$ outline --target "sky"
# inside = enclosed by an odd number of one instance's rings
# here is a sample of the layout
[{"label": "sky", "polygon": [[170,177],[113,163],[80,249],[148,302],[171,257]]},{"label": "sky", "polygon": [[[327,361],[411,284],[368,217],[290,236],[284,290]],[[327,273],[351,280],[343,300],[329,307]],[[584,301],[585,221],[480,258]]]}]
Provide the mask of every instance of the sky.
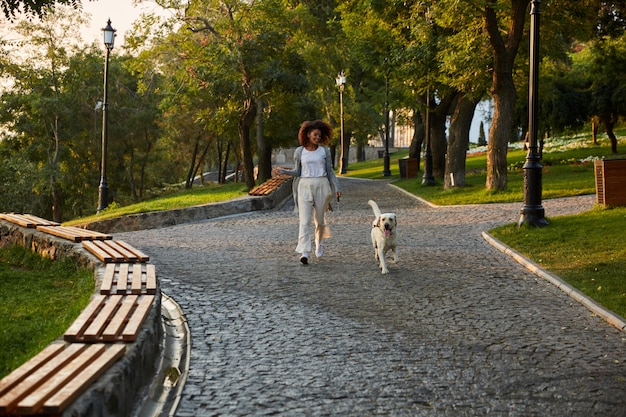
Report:
[{"label": "sky", "polygon": [[91,24],[82,30],[83,41],[87,44],[91,44],[94,40],[98,42],[103,42],[103,37],[101,29],[106,26],[108,19],[110,19],[112,27],[117,30],[116,35],[115,46],[120,45],[124,43],[124,34],[131,29],[132,25],[139,17],[143,13],[151,13],[153,12],[162,13],[162,9],[157,4],[150,0],[143,0],[139,5],[133,5],[133,0],[82,0],[83,10],[91,15]]}]

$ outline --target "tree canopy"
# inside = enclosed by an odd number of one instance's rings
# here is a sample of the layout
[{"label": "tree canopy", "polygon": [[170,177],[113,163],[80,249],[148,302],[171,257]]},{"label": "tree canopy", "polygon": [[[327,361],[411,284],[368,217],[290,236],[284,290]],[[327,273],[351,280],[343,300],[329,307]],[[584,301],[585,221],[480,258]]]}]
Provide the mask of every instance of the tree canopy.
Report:
[{"label": "tree canopy", "polygon": [[[457,0],[425,1],[307,0],[157,0],[160,5],[171,10],[170,17],[144,15],[110,57],[109,146],[111,202],[121,204],[142,199],[172,187],[189,187],[206,180],[225,181],[229,173],[241,174],[248,189],[271,175],[272,150],[297,145],[296,134],[302,120],[326,119],[337,128],[331,144],[334,156],[339,139],[340,110],[336,75],[344,70],[347,81],[342,93],[345,118],[344,152],[349,152],[349,144],[364,147],[372,138],[385,137],[390,114],[413,124],[415,133],[412,154],[418,156],[427,139],[433,152],[433,173],[448,187],[464,186],[465,153],[469,142],[469,127],[479,100],[493,101],[493,120],[484,140],[488,145],[487,189],[497,191],[507,189],[506,149],[528,126],[529,0]],[[0,0],[0,6],[12,30],[22,33],[22,41],[0,39],[0,71],[3,80],[0,102],[0,184],[3,194],[0,211],[25,210],[62,220],[94,211],[99,171],[103,58],[102,46],[66,46],[53,43],[52,27],[71,33],[80,22],[80,0],[14,1]],[[610,139],[625,113],[624,17],[625,2],[545,0],[541,3],[540,128],[550,133],[580,128],[591,122],[603,127]],[[14,53],[24,48],[18,42],[28,43],[27,53]]]}]

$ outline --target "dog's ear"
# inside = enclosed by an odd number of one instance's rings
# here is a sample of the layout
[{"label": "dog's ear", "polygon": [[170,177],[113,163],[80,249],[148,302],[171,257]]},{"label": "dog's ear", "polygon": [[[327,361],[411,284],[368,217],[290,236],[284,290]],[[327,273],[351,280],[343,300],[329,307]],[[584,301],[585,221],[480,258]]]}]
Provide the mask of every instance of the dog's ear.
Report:
[{"label": "dog's ear", "polygon": [[381,217],[382,216],[378,216],[376,219],[376,227],[380,227]]}]

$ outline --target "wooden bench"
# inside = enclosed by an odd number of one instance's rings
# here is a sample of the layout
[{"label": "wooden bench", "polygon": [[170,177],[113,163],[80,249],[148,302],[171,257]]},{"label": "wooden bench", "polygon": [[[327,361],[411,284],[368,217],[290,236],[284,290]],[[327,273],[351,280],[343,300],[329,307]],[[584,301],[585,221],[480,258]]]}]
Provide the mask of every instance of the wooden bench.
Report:
[{"label": "wooden bench", "polygon": [[38,226],[58,226],[59,223],[40,218],[29,214],[5,213],[0,213],[0,218],[23,227],[30,228],[34,228]]},{"label": "wooden bench", "polygon": [[54,226],[38,225],[37,230],[75,242],[79,242],[85,240],[108,240],[112,239],[112,236],[98,232],[71,226],[59,226],[61,225]]},{"label": "wooden bench", "polygon": [[65,226],[29,215],[7,214],[0,213],[1,218],[23,227],[34,228],[41,232],[78,242],[87,250],[106,264],[101,288],[63,336],[64,341],[51,343],[44,350],[0,381],[0,416],[33,415],[58,416],[126,352],[126,344],[135,341],[153,305],[157,292],[156,269],[154,265],[146,264],[150,257],[125,242],[112,240],[110,235],[69,226]]},{"label": "wooden bench", "polygon": [[149,261],[149,256],[122,241],[106,240],[102,241],[82,241],[82,246],[104,263],[109,263],[114,262],[118,263],[125,262],[145,262]]},{"label": "wooden bench", "polygon": [[130,295],[126,296],[120,295],[101,295],[96,295],[64,334],[64,340],[68,342],[134,342],[141,327],[149,312],[154,300],[155,295]]},{"label": "wooden bench", "polygon": [[108,263],[106,267],[100,290],[100,294],[108,295],[117,294],[125,295],[132,294],[136,295],[147,294],[153,295],[156,294],[157,285],[156,280],[156,270],[155,266],[151,264],[139,263],[132,264],[126,263]]},{"label": "wooden bench", "polygon": [[0,416],[27,415],[58,415],[77,398],[80,394],[125,353],[126,344],[79,344],[53,343],[23,365],[0,381]]},{"label": "wooden bench", "polygon": [[268,195],[277,190],[281,185],[292,177],[286,174],[282,174],[271,178],[267,180],[263,183],[257,186],[250,190],[248,194],[252,196],[263,196]]}]

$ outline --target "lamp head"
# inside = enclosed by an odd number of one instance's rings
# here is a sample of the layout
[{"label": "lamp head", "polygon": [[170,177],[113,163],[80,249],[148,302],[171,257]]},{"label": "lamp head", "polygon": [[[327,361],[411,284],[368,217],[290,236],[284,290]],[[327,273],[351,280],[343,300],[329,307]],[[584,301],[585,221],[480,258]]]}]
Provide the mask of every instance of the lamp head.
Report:
[{"label": "lamp head", "polygon": [[111,26],[111,22],[110,18],[107,22],[107,26],[102,29],[105,47],[109,50],[112,50],[114,46],[115,32],[117,31]]},{"label": "lamp head", "polygon": [[342,70],[340,74],[337,76],[336,81],[336,85],[341,88],[346,85],[346,77],[343,70]]}]

